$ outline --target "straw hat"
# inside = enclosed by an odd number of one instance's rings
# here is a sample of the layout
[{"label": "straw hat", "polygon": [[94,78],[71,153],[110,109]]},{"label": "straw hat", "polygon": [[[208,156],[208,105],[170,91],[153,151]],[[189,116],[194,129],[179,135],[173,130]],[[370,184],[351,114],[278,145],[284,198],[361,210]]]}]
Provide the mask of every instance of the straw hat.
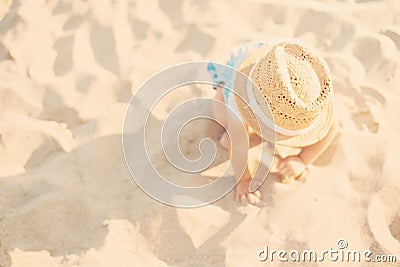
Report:
[{"label": "straw hat", "polygon": [[241,116],[247,124],[266,140],[282,145],[297,147],[302,147],[314,144],[326,136],[332,124],[332,85],[328,65],[317,53],[297,43],[282,42],[274,46],[267,45],[263,46],[252,53],[241,63],[238,70],[245,75],[236,75],[234,87],[236,104]]}]

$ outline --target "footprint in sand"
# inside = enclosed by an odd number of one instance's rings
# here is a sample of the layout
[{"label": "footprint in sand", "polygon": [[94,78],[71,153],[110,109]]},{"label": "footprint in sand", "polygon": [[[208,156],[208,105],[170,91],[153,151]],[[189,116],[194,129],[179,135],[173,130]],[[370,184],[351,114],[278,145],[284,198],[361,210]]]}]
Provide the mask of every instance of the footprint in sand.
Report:
[{"label": "footprint in sand", "polygon": [[43,94],[43,99],[42,104],[44,109],[40,115],[40,119],[47,120],[55,121],[59,123],[64,123],[68,129],[72,129],[83,123],[83,121],[80,117],[76,109],[69,107],[65,104],[63,99],[61,95],[54,90],[46,89],[44,96]]},{"label": "footprint in sand", "polygon": [[[258,7],[255,7],[255,12],[261,12],[263,18],[266,17],[271,17],[273,22],[277,24],[284,24],[286,21],[287,10],[280,5],[278,4],[264,3],[266,4],[262,4]],[[256,26],[258,25],[253,25]]]},{"label": "footprint in sand", "polygon": [[395,73],[397,64],[395,57],[397,53],[396,45],[391,39],[384,35],[371,35],[369,36],[363,37],[354,42],[353,51],[354,56],[360,61],[366,71],[367,75],[378,78],[382,81],[387,81],[391,79]]},{"label": "footprint in sand", "polygon": [[200,30],[196,25],[192,24],[187,28],[185,36],[181,42],[178,46],[175,51],[179,53],[180,52],[184,52],[188,50],[192,50],[198,53],[202,56],[204,57],[210,52],[212,48],[216,38],[211,35],[205,33]]},{"label": "footprint in sand", "polygon": [[298,37],[308,32],[314,33],[316,37],[328,45],[328,49],[332,51],[337,51],[343,49],[343,47],[351,41],[354,35],[355,31],[353,24],[345,20],[338,19],[332,15],[325,12],[319,11],[307,10],[301,17],[295,31],[295,36]]},{"label": "footprint in sand", "polygon": [[72,54],[73,40],[74,42],[73,36],[67,36],[61,38],[57,40],[53,47],[57,52],[57,56],[54,63],[53,68],[56,75],[61,76],[68,73],[73,67],[73,59]]},{"label": "footprint in sand", "polygon": [[379,123],[377,119],[373,115],[370,108],[371,106],[378,105],[384,106],[386,103],[386,98],[377,90],[371,87],[361,86],[361,92],[358,97],[357,104],[361,109],[358,113],[352,114],[351,118],[354,122],[359,130],[361,131],[367,128],[368,131],[374,133],[378,133],[379,129]]},{"label": "footprint in sand", "polygon": [[131,18],[130,21],[130,25],[135,37],[137,40],[141,40],[145,39],[148,35],[151,28],[151,26],[148,22],[141,20],[137,18]]},{"label": "footprint in sand", "polygon": [[380,124],[379,125],[379,120],[375,117],[371,111],[371,107],[378,106],[385,106],[387,101],[384,95],[381,94],[378,89],[371,87],[365,86],[361,86],[360,90],[358,90],[344,86],[338,82],[336,85],[336,92],[352,99],[354,102],[357,109],[351,116],[351,118],[358,130],[362,131],[366,130],[373,133],[378,133]]},{"label": "footprint in sand", "polygon": [[119,60],[118,56],[116,52],[115,42],[115,38],[114,33],[111,27],[104,26],[97,22],[98,21],[93,21],[91,25],[90,34],[90,41],[93,51],[96,62],[105,69],[110,71],[119,76],[120,69],[119,71]]},{"label": "footprint in sand", "polygon": [[183,1],[181,0],[175,0],[173,5],[170,4],[172,3],[168,0],[159,0],[159,5],[160,9],[164,12],[171,22],[174,28],[178,27],[178,26],[182,25],[183,20],[182,22],[183,14],[182,9]]},{"label": "footprint in sand", "polygon": [[324,12],[309,10],[304,12],[300,19],[295,31],[295,37],[299,36],[309,31],[314,32],[318,36],[323,38],[327,36],[332,36],[332,32],[331,28],[335,25],[331,22],[333,22],[333,17],[329,14]]}]

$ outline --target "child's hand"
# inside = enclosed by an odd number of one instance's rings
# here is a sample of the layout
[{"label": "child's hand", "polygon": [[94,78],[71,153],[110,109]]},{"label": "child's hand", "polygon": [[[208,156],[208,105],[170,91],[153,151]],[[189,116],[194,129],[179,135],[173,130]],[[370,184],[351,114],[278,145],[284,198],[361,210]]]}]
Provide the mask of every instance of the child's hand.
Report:
[{"label": "child's hand", "polygon": [[254,205],[255,204],[259,202],[262,198],[261,191],[257,190],[253,192],[249,192],[249,186],[252,180],[250,177],[249,179],[241,180],[237,185],[235,189],[235,200],[243,204],[243,200],[246,199],[249,203]]},{"label": "child's hand", "polygon": [[295,155],[296,156],[289,156],[285,158],[280,160],[277,166],[278,169],[280,174],[286,178],[284,179],[291,178],[296,178],[300,176],[305,170],[306,166],[303,162],[299,156]]}]

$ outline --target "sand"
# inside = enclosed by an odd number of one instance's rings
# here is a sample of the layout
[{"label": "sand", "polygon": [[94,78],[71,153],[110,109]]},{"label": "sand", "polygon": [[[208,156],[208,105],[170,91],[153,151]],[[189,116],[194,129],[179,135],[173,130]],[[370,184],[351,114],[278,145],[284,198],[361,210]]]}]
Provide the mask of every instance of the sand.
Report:
[{"label": "sand", "polygon": [[[223,1],[196,0],[192,1],[62,0],[1,0],[0,8],[0,266],[267,266],[292,266],[288,263],[258,261],[256,253],[266,245],[271,249],[322,249],[337,248],[337,239],[346,239],[350,249],[371,250],[376,254],[397,255],[400,262],[400,167],[398,162],[400,147],[400,127],[398,115],[400,111],[400,1],[345,0]],[[245,41],[262,41],[270,37],[296,37],[315,47],[326,59],[332,72],[337,110],[341,125],[340,134],[329,148],[313,166],[304,182],[282,184],[276,175],[271,174],[261,188],[265,199],[257,207],[233,202],[233,193],[210,205],[196,209],[179,209],[163,205],[143,193],[130,176],[124,161],[121,139],[123,118],[130,99],[141,83],[154,74],[171,65],[194,60],[212,60],[224,63],[228,57],[231,48]],[[186,155],[196,157],[198,141],[205,137],[217,139],[220,129],[200,122],[182,133],[181,139]],[[209,181],[223,170],[228,160],[228,154],[219,148],[215,167],[195,176],[193,181]],[[151,118],[155,128],[161,125],[163,117],[177,104],[173,97],[162,102]],[[151,150],[151,156],[157,159],[159,171],[179,179],[180,173],[166,163],[160,148]],[[197,96],[212,96],[212,91],[204,87],[194,87],[182,90],[181,99]],[[365,266],[365,263],[338,263],[334,266]],[[333,266],[329,261],[300,266]],[[398,266],[394,262],[378,266]]]}]

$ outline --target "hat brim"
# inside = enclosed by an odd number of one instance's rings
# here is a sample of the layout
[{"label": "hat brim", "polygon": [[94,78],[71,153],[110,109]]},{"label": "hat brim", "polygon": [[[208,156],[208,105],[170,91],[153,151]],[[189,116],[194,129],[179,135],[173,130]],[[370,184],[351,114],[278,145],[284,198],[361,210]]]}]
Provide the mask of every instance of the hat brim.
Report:
[{"label": "hat brim", "polygon": [[[248,104],[246,84],[243,78],[239,79],[237,74],[236,76],[234,85],[235,97],[237,108],[245,122],[257,133],[263,138],[268,141],[280,145],[294,147],[305,147],[316,143],[324,138],[330,130],[333,121],[332,106],[333,106],[331,98],[325,108],[321,110],[312,129],[306,133],[294,136],[288,136],[272,130],[257,119],[253,112],[248,108]],[[258,60],[265,55],[272,49],[273,45],[264,45],[256,50],[243,60],[238,69],[238,71],[248,78],[251,69]]]}]

